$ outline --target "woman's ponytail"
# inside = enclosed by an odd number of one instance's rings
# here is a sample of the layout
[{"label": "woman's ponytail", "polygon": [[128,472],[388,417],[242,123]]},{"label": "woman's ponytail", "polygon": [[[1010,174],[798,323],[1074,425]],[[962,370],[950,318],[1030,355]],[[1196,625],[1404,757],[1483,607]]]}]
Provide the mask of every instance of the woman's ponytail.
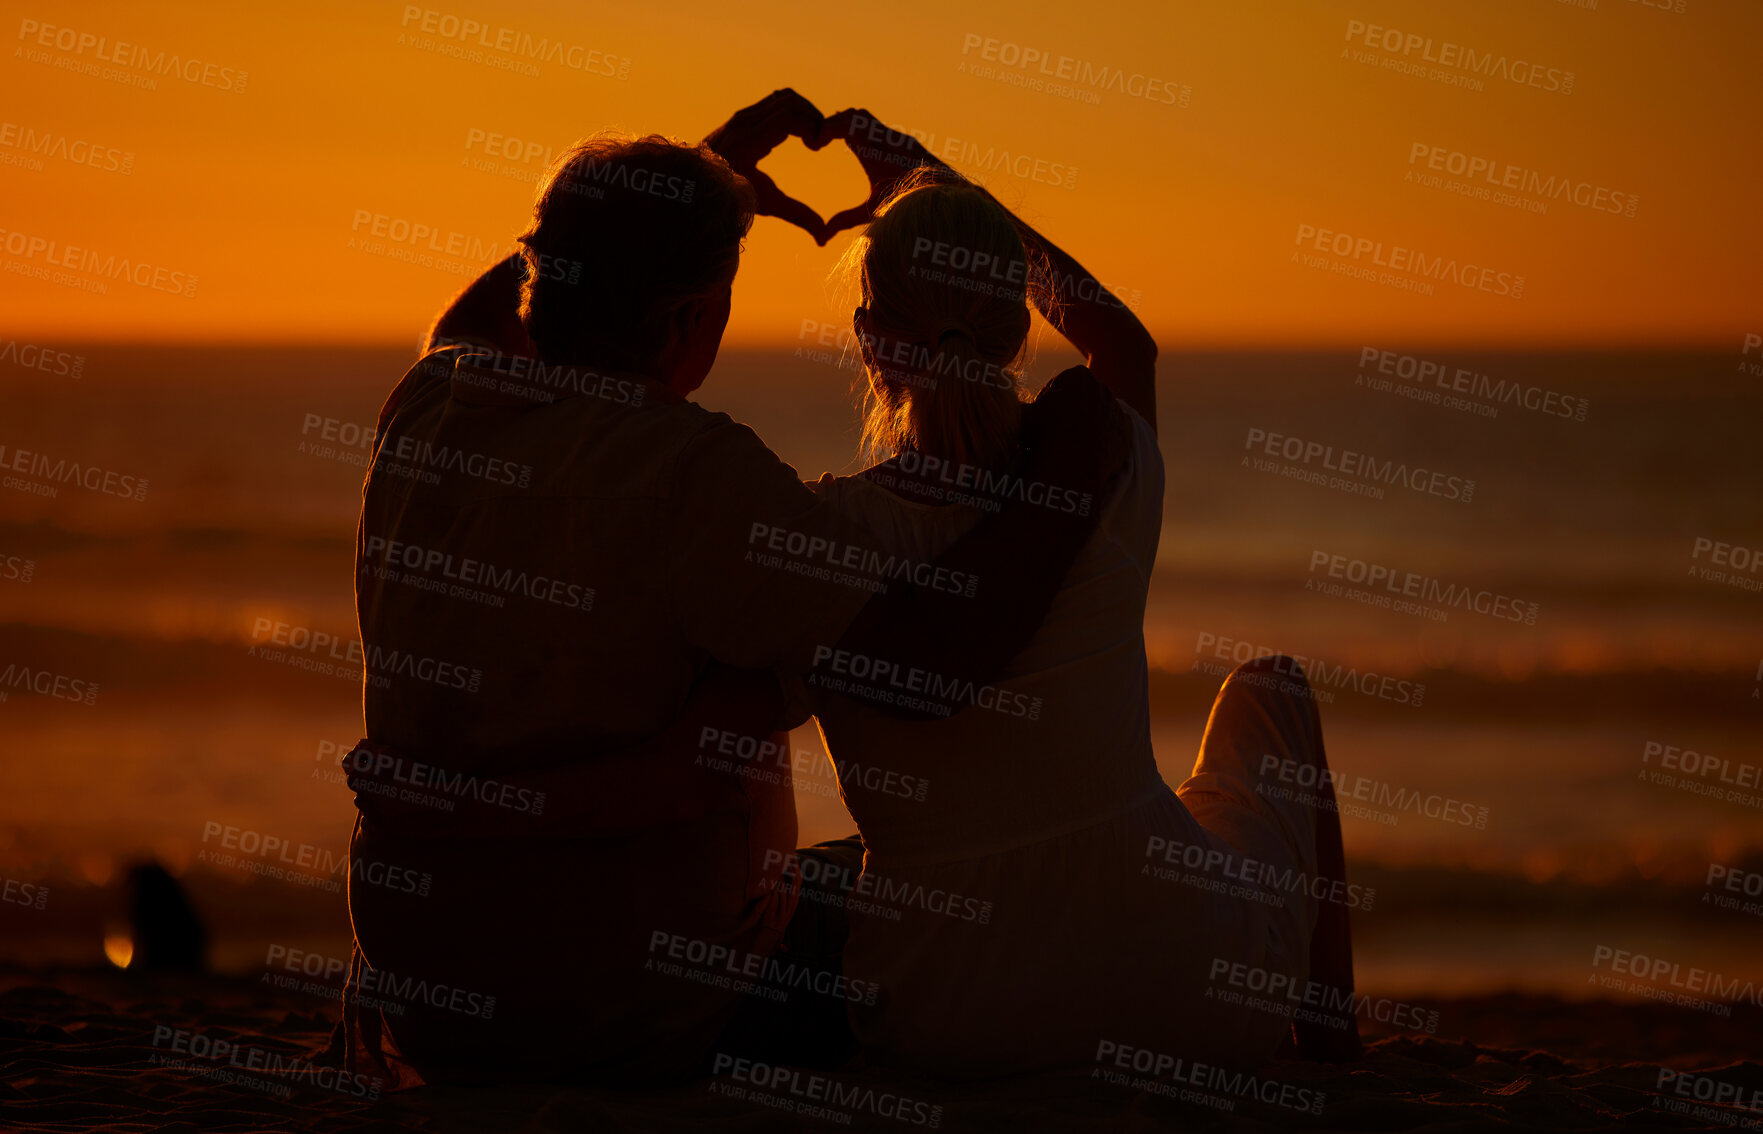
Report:
[{"label": "woman's ponytail", "polygon": [[867,458],[884,459],[908,448],[990,471],[1008,468],[1013,460],[1021,407],[1019,386],[1028,326],[1029,269],[1022,242],[1007,212],[971,184],[923,168],[904,179],[848,253],[844,264],[858,277],[863,306],[858,346],[866,379],[863,444]]}]

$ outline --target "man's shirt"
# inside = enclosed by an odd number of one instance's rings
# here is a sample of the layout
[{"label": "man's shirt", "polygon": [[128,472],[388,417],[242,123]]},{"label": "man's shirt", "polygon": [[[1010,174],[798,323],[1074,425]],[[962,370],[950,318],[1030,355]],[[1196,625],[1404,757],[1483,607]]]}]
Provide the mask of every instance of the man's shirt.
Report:
[{"label": "man's shirt", "polygon": [[[741,668],[807,669],[817,648],[834,644],[872,592],[803,566],[787,549],[865,542],[749,429],[641,377],[547,368],[456,347],[428,354],[402,381],[385,410],[363,501],[356,557],[357,610],[366,658],[364,700],[367,736],[451,773],[493,778],[533,766],[579,760],[656,736],[678,716],[696,676],[711,658]],[[426,904],[351,891],[351,910],[369,964],[409,968],[439,933],[482,934],[482,963],[504,971],[526,954],[514,950],[498,963],[499,933],[557,937],[545,927],[570,926],[581,981],[555,990],[560,1004],[592,1003],[609,1018],[583,1023],[613,1034],[639,1018],[658,1046],[714,995],[701,984],[675,980],[681,1004],[672,1021],[634,989],[644,941],[660,930],[763,951],[781,921],[778,891],[759,876],[765,852],[793,847],[795,806],[788,786],[730,776],[716,822],[600,841],[592,830],[548,855],[568,860],[567,885],[534,882],[551,864],[534,865],[531,846],[509,852],[510,889],[473,919],[439,893]],[[356,853],[420,859],[493,878],[496,865],[379,837],[364,822]],[[640,831],[649,799],[633,791],[625,815]]]}]

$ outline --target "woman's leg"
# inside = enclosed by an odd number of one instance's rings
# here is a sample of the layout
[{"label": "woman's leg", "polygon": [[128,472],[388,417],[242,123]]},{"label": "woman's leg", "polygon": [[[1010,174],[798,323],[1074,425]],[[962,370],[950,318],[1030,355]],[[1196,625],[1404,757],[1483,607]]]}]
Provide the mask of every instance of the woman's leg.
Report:
[{"label": "woman's leg", "polygon": [[1301,1058],[1347,1060],[1359,1055],[1343,841],[1315,697],[1301,667],[1290,657],[1279,655],[1248,662],[1230,673],[1214,702],[1193,774],[1177,793],[1206,830],[1246,859],[1293,867],[1301,885],[1289,893],[1273,931],[1300,937],[1273,952],[1287,957],[1293,977],[1303,981],[1292,1037]]}]

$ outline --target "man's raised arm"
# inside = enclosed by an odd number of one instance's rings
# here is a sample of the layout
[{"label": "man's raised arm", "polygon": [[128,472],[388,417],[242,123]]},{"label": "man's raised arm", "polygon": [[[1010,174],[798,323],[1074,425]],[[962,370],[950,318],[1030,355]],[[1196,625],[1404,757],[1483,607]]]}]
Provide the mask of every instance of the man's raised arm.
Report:
[{"label": "man's raised arm", "polygon": [[474,343],[510,356],[531,356],[536,353],[519,319],[520,292],[525,270],[522,256],[515,254],[501,260],[486,270],[452,300],[437,318],[424,338],[423,353],[458,343]]},{"label": "man's raised arm", "polygon": [[1023,412],[1023,460],[1006,486],[1002,509],[980,523],[936,560],[939,570],[982,581],[971,599],[931,587],[907,586],[871,599],[835,646],[848,655],[895,663],[909,670],[895,675],[892,684],[913,683],[910,667],[938,676],[951,695],[911,694],[932,707],[908,709],[871,696],[869,700],[895,715],[931,720],[953,714],[970,703],[963,691],[989,686],[1036,633],[1077,555],[1087,541],[1128,456],[1126,421],[1113,395],[1081,366],[1058,375]]},{"label": "man's raised arm", "polygon": [[1113,481],[1127,460],[1127,420],[1117,401],[1079,366],[1057,377],[1023,413],[1023,461],[1009,470],[984,470],[986,488],[1001,505],[924,570],[902,571],[883,540],[813,492],[747,428],[724,418],[713,420],[681,454],[656,564],[669,578],[685,638],[732,667],[808,675],[813,688],[861,698],[889,713],[916,719],[947,718],[966,704],[961,694],[991,683],[1032,637],[1099,516]]}]

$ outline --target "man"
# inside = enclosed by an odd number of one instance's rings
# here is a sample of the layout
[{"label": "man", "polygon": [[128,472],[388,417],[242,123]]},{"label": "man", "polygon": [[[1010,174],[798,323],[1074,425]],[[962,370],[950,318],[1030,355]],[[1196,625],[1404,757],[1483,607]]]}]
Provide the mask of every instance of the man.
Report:
[{"label": "man", "polygon": [[[697,148],[660,138],[595,138],[572,149],[541,192],[519,261],[490,268],[437,321],[426,355],[397,386],[381,414],[357,542],[357,606],[366,654],[365,741],[348,760],[362,815],[352,843],[350,902],[357,943],[349,1012],[363,1054],[383,1071],[456,1081],[572,1076],[641,1080],[690,1074],[724,1036],[773,1054],[842,1043],[843,1003],[811,1000],[809,1012],[757,1013],[733,986],[774,957],[836,971],[838,918],[797,902],[798,876],[771,868],[796,841],[789,776],[758,775],[747,753],[789,751],[784,733],[808,714],[783,702],[774,673],[804,672],[826,656],[861,657],[878,673],[937,672],[954,687],[989,680],[1033,633],[1090,527],[1088,519],[1015,502],[940,559],[941,577],[979,580],[970,593],[890,582],[884,594],[777,563],[767,545],[863,550],[881,545],[821,503],[749,429],[686,400],[710,372],[727,321],[742,240],[757,209],[826,235],[818,216],[782,194],[754,164],[788,135],[817,140],[823,119],[801,96],[784,90],[738,114]],[[1026,477],[1098,493],[1125,456],[1109,398],[1084,374],[1067,372],[1025,416]],[[961,704],[917,695],[902,713],[948,714]],[[856,869],[851,845],[819,852]]]}]

